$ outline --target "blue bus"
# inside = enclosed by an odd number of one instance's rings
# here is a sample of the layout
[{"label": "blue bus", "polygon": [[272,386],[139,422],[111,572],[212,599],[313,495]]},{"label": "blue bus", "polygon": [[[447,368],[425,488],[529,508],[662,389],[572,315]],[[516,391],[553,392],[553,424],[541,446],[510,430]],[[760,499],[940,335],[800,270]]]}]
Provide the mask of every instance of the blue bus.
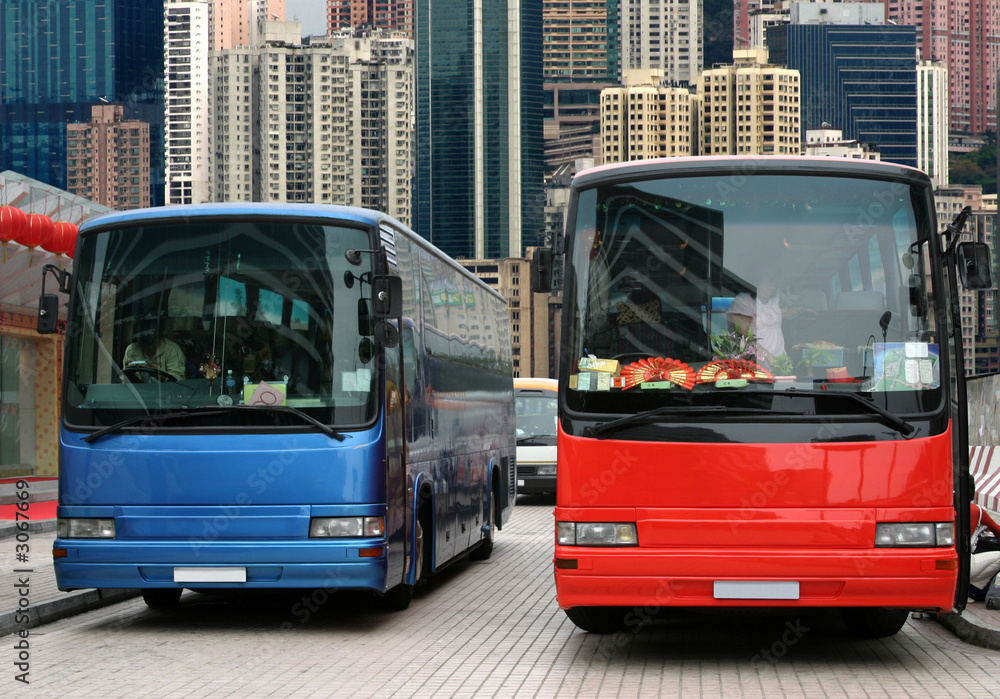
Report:
[{"label": "blue bus", "polygon": [[[102,215],[81,226],[71,275],[48,266],[69,298],[62,389],[58,525],[53,551],[58,588],[139,588],[150,607],[173,606],[184,588],[314,588],[371,590],[390,608],[407,608],[417,582],[464,554],[479,560],[491,556],[495,532],[510,518],[516,495],[515,436],[511,335],[505,299],[389,215],[358,208],[312,205],[217,204],[158,208]],[[61,297],[43,291],[39,309],[39,332],[55,331]]]}]

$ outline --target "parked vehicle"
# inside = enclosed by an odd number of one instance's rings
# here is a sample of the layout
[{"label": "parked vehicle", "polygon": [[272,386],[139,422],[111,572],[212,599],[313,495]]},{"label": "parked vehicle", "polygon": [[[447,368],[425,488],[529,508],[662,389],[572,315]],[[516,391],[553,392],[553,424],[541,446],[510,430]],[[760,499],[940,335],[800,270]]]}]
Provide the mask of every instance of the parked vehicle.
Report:
[{"label": "parked vehicle", "polygon": [[[172,606],[187,588],[311,588],[372,590],[392,608],[407,607],[415,583],[467,553],[476,560],[490,557],[496,532],[511,516],[516,492],[511,334],[506,302],[500,295],[399,222],[374,210],[316,205],[226,204],[170,207],[109,214],[89,221],[80,230],[71,277],[50,267],[70,294],[63,383],[57,538],[53,547],[58,588],[140,588],[149,606]],[[42,295],[38,330],[54,331],[59,299],[52,293]]]},{"label": "parked vehicle", "polygon": [[514,378],[516,426],[517,481],[518,494],[556,493],[556,447],[558,431],[557,409],[558,405],[557,396],[558,380],[546,378]]},{"label": "parked vehicle", "polygon": [[[862,637],[894,634],[904,624],[909,610],[951,611],[964,609],[968,587],[968,443],[959,290],[991,287],[991,253],[984,243],[960,241],[968,208],[939,234],[931,180],[919,170],[886,163],[825,158],[703,157],[638,161],[597,167],[577,174],[572,184],[565,238],[565,281],[559,395],[560,426],[554,567],[558,603],[576,625],[590,631],[608,631],[641,622],[635,611],[657,606],[771,606],[840,608],[847,626]],[[536,266],[534,290],[544,291],[552,260],[544,253]]]}]

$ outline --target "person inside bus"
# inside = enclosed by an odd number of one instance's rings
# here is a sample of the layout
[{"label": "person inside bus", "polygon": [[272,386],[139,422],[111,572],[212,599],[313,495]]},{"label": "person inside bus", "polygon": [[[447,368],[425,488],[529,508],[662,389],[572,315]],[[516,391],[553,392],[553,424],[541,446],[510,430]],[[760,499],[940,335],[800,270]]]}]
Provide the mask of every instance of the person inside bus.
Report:
[{"label": "person inside bus", "polygon": [[[170,375],[177,380],[185,379],[185,356],[179,345],[171,340],[161,336],[158,320],[154,319],[144,319],[137,326],[133,334],[133,342],[128,345],[124,353],[123,365],[126,370],[130,367],[155,369]],[[166,377],[153,375],[154,380],[163,381]]]},{"label": "person inside bus", "polygon": [[[1000,550],[989,550],[994,547],[984,545],[991,537],[985,536],[987,532],[992,533],[993,537],[1000,537],[1000,527],[986,510],[976,503],[974,499],[970,506],[971,535],[972,539],[970,543],[972,552],[970,563],[970,597],[978,602],[984,599],[991,580],[1000,572]],[[973,481],[972,489],[975,494],[975,485]]]},{"label": "person inside bus", "polygon": [[744,336],[752,335],[757,343],[758,361],[762,366],[769,368],[774,357],[785,353],[785,344],[782,329],[782,312],[776,285],[771,276],[765,276],[757,288],[756,298],[747,292],[739,293],[733,300],[727,312],[727,319],[732,330]]}]

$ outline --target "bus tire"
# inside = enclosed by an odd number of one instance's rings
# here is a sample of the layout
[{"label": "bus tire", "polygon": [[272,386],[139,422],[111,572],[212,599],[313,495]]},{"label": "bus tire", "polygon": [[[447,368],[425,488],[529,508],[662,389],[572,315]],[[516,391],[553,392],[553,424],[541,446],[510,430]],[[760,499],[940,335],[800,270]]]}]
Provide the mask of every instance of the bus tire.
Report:
[{"label": "bus tire", "polygon": [[183,590],[180,588],[157,588],[153,589],[143,589],[141,592],[142,598],[147,606],[154,609],[159,609],[175,607],[179,602],[180,597]]},{"label": "bus tire", "polygon": [[[391,611],[402,611],[407,609],[412,600],[414,586],[403,583],[389,590],[380,598],[379,602],[384,609]],[[424,547],[423,527],[418,519],[416,531],[416,549],[413,554],[416,567],[415,582],[419,584],[423,574],[425,554]]]},{"label": "bus tire", "polygon": [[858,638],[872,639],[894,635],[903,627],[909,615],[909,611],[904,609],[892,609],[877,607],[864,607],[860,608],[844,608],[840,610],[842,620],[849,631]]},{"label": "bus tire", "polygon": [[625,630],[625,616],[628,608],[622,607],[575,607],[564,610],[568,618],[579,628],[590,633],[605,634]]},{"label": "bus tire", "polygon": [[470,560],[477,561],[484,561],[490,558],[493,550],[493,541],[496,529],[496,497],[491,495],[488,519],[486,526],[486,536],[479,545],[470,552],[469,556]]},{"label": "bus tire", "polygon": [[409,606],[413,596],[413,586],[403,583],[392,588],[386,591],[380,599],[380,603],[383,608],[390,611],[401,611],[406,610]]}]

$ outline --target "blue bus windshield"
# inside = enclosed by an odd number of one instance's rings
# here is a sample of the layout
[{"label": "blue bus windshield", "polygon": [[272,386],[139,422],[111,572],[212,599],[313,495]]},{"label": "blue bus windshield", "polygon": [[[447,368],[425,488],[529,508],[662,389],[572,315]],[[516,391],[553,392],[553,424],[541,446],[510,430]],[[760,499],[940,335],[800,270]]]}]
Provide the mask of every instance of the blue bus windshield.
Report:
[{"label": "blue bus windshield", "polygon": [[[346,250],[371,248],[369,229],[274,217],[258,217],[239,220],[206,217],[184,220],[168,220],[84,234],[77,260],[70,326],[79,340],[68,345],[65,418],[69,427],[100,428],[134,417],[190,410],[202,416],[183,424],[203,427],[255,429],[270,426],[305,425],[304,421],[275,410],[225,410],[230,406],[284,406],[295,408],[328,425],[351,426],[374,420],[378,399],[373,322],[370,314],[371,264],[369,255],[356,267],[345,259]],[[164,425],[177,430],[178,424],[164,421]]]}]

